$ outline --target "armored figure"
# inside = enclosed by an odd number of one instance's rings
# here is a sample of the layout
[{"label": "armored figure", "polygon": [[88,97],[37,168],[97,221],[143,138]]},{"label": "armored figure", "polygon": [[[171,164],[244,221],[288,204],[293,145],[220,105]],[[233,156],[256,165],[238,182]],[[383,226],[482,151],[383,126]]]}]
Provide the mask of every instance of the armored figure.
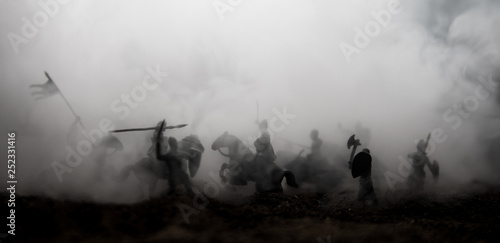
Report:
[{"label": "armored figure", "polygon": [[185,170],[182,169],[182,161],[179,157],[178,144],[176,139],[172,137],[169,137],[168,142],[170,149],[168,153],[162,153],[163,132],[163,128],[165,125],[165,121],[163,121],[155,133],[156,147],[156,158],[162,162],[167,163],[168,173],[168,179],[169,189],[168,194],[172,194],[175,190],[178,185],[183,184],[185,188],[188,195],[193,196],[194,194],[189,178]]},{"label": "armored figure", "polygon": [[360,177],[359,181],[359,185],[358,200],[361,201],[367,201],[369,200],[373,202],[373,204],[378,205],[378,200],[375,193],[371,176],[372,157],[371,157],[369,149],[365,148],[359,153],[354,157],[352,164],[352,174],[353,178]]},{"label": "armored figure", "polygon": [[311,151],[311,153],[307,155],[307,158],[310,160],[319,160],[321,157],[321,147],[323,143],[323,141],[319,138],[319,134],[318,130],[314,129],[315,130],[312,130],[310,134],[310,138],[312,139],[312,144],[310,149]]},{"label": "armored figure", "polygon": [[257,159],[262,159],[260,160],[272,162],[276,160],[276,156],[272,145],[270,140],[270,135],[267,129],[268,129],[268,125],[267,120],[264,120],[259,123],[259,127],[261,134],[259,138],[255,140],[254,145],[256,149],[257,153]]},{"label": "armored figure", "polygon": [[428,142],[421,140],[417,145],[417,151],[410,154],[408,156],[412,161],[412,169],[409,176],[407,180],[407,184],[410,189],[414,190],[419,191],[423,190],[424,186],[424,182],[426,174],[424,170],[426,164],[430,170],[434,177],[434,180],[437,181],[439,173],[439,166],[436,160],[432,162],[434,163],[431,163],[425,151],[427,147]]}]

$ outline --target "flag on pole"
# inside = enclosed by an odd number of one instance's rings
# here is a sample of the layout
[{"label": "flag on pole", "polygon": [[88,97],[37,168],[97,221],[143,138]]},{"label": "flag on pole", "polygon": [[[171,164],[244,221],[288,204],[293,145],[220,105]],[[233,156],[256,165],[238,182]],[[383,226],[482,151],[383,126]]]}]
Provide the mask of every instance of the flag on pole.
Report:
[{"label": "flag on pole", "polygon": [[44,84],[36,84],[30,85],[30,87],[35,88],[40,88],[40,90],[32,93],[33,96],[37,95],[39,96],[35,99],[38,100],[43,99],[52,96],[56,94],[60,94],[63,100],[71,111],[77,120],[77,122],[81,125],[84,130],[86,128],[85,127],[79,118],[79,117],[75,112],[65,97],[62,93],[49,75],[46,71],[44,71],[45,75],[48,79]]},{"label": "flag on pole", "polygon": [[67,133],[66,140],[67,145],[76,150],[78,142],[79,142],[81,131],[78,127],[78,123],[80,122],[80,117],[77,117],[74,121],[70,126]]},{"label": "flag on pole", "polygon": [[31,95],[36,96],[36,100],[47,98],[56,94],[60,93],[60,91],[47,72],[44,72],[46,77],[49,79],[43,84],[36,84],[30,85],[30,87],[35,88],[40,88],[40,90],[31,93]]}]

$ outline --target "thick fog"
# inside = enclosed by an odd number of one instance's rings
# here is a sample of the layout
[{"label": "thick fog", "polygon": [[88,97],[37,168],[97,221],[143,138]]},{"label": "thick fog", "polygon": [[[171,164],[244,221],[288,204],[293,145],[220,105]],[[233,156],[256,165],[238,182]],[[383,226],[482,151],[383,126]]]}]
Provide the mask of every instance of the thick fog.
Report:
[{"label": "thick fog", "polygon": [[[100,173],[104,173],[104,183],[95,181],[95,161],[87,157],[58,180],[52,164],[58,160],[65,166],[67,134],[75,117],[59,94],[38,101],[31,94],[35,89],[28,86],[47,82],[44,71],[48,72],[88,131],[96,130],[105,122],[103,130],[154,126],[164,118],[169,125],[190,124],[183,128],[168,130],[165,134],[179,139],[190,134],[197,134],[206,148],[199,173],[192,179],[196,184],[211,180],[209,172],[217,172],[225,158],[210,149],[212,142],[225,131],[237,136],[254,149],[253,140],[260,135],[255,119],[269,119],[275,149],[299,153],[301,145],[310,146],[310,130],[317,129],[331,163],[345,166],[351,152],[346,147],[347,140],[354,132],[364,146],[369,148],[385,173],[404,178],[404,158],[415,149],[416,141],[433,131],[429,153],[430,159],[439,161],[441,168],[440,183],[458,187],[473,180],[498,183],[500,128],[499,96],[500,58],[500,2],[492,0],[424,0],[418,1],[315,0],[189,1],[183,0],[155,1],[110,0],[104,1],[5,0],[0,2],[0,74],[1,130],[6,141],[8,132],[16,131],[16,175],[19,182],[18,193],[28,194],[69,195],[114,201],[133,200],[136,181],[133,176],[121,185],[108,179],[122,168],[146,156],[152,131],[115,134],[125,148],[108,157]],[[3,158],[7,157],[6,146],[0,153]],[[7,174],[2,172],[2,184],[7,180]]]}]

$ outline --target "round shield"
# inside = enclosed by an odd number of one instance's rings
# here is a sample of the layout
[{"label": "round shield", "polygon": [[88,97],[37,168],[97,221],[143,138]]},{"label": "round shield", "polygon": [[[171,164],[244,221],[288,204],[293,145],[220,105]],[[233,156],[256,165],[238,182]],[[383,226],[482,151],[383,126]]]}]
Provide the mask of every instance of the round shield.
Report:
[{"label": "round shield", "polygon": [[352,167],[351,174],[352,172],[352,177],[355,178],[360,176],[366,173],[371,171],[371,166],[372,158],[370,154],[365,152],[360,152],[353,158]]},{"label": "round shield", "polygon": [[203,153],[205,149],[204,148],[199,139],[197,135],[195,135],[191,134],[182,139],[181,142],[180,149],[185,151],[194,150],[198,151],[201,153]]},{"label": "round shield", "polygon": [[196,174],[200,166],[201,158],[202,158],[202,154],[200,153],[196,153],[194,156],[189,159],[189,166],[188,164],[189,170],[191,177],[194,177]]}]

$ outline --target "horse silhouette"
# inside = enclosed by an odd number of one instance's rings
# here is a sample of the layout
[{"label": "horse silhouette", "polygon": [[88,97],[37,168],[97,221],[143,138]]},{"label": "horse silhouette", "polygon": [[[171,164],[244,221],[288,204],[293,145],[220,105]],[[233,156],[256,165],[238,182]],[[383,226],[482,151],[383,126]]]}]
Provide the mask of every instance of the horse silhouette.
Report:
[{"label": "horse silhouette", "polygon": [[[256,191],[261,192],[283,192],[283,189],[281,185],[283,179],[286,178],[286,183],[290,186],[297,188],[299,186],[295,180],[295,176],[292,172],[283,170],[272,161],[269,161],[259,156],[256,156],[248,147],[244,145],[242,141],[235,136],[225,132],[215,140],[212,145],[212,150],[217,150],[224,156],[229,158],[229,163],[223,163],[219,172],[219,174],[223,182],[227,181],[231,185],[247,185],[248,180],[255,182]],[[221,151],[220,148],[227,148],[229,152],[226,154]],[[225,175],[225,171],[229,171],[229,181]]]},{"label": "horse silhouette", "polygon": [[[348,177],[345,172],[341,168],[337,168],[329,163],[325,158],[308,159],[300,154],[295,156],[292,160],[285,163],[284,168],[293,172],[298,183],[308,183],[315,186],[317,192],[324,193],[332,191],[338,188]],[[281,151],[277,154],[279,155],[289,152]],[[282,156],[286,157],[290,158],[290,156]]]}]

